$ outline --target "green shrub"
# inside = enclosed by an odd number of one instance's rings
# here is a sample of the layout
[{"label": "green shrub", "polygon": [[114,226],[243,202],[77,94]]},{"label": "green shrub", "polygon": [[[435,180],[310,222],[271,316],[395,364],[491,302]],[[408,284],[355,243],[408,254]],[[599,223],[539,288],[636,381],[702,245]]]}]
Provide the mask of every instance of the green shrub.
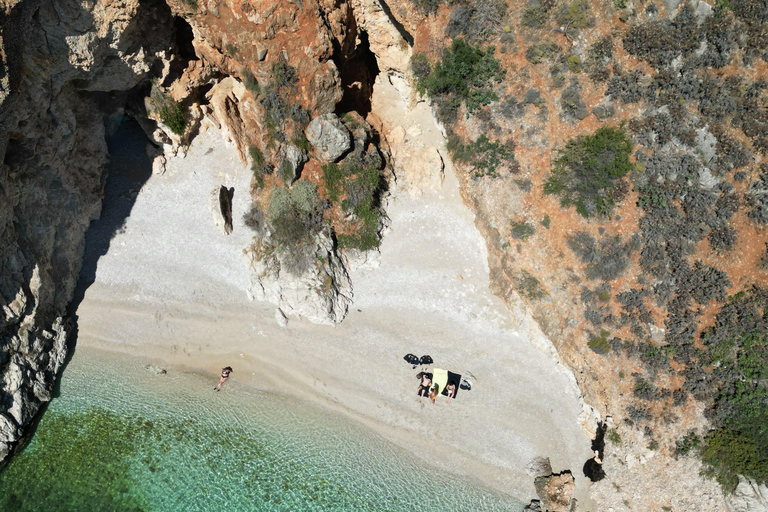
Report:
[{"label": "green shrub", "polygon": [[726,492],[733,492],[738,482],[737,475],[744,475],[762,483],[768,483],[768,389],[765,385],[768,380],[768,337],[765,333],[768,325],[768,290],[755,286],[750,290],[741,292],[731,297],[717,316],[715,326],[706,331],[702,339],[707,348],[702,353],[701,364],[713,374],[713,390],[717,393],[713,409],[715,430],[705,437],[701,451],[701,456],[706,468],[705,474],[717,479]]},{"label": "green shrub", "polygon": [[322,226],[321,203],[317,194],[316,185],[301,179],[295,186],[288,190],[277,187],[272,190],[267,217],[267,221],[271,228],[273,240],[281,247],[285,249],[292,249],[298,246],[307,245]]},{"label": "green shrub", "polygon": [[280,88],[288,87],[294,85],[298,80],[298,74],[296,69],[282,59],[274,63],[271,68],[273,80],[277,87]]},{"label": "green shrub", "polygon": [[560,25],[578,29],[582,29],[590,27],[594,25],[594,20],[590,14],[590,6],[588,0],[573,0],[568,4],[564,4],[557,14],[557,20]]},{"label": "green shrub", "polygon": [[437,62],[429,73],[425,75],[427,68],[420,57],[416,62],[417,88],[421,94],[426,94],[434,98],[440,98],[454,108],[463,101],[469,113],[499,99],[490,86],[492,81],[499,82],[503,79],[505,71],[494,57],[494,47],[488,47],[485,51],[469,44],[460,38],[453,39],[452,46],[445,51],[441,61]]},{"label": "green shrub", "polygon": [[339,203],[343,210],[354,215],[356,220],[354,232],[350,233],[339,234],[337,238],[339,247],[348,249],[369,250],[379,246],[380,239],[379,234],[382,214],[378,202],[384,186],[383,177],[377,168],[368,166],[359,166],[357,160],[344,160],[341,164],[331,163],[327,164],[322,167],[325,186],[331,203]]},{"label": "green shrub", "polygon": [[543,8],[539,7],[529,7],[524,10],[522,16],[522,24],[529,27],[534,28],[540,28],[544,24],[547,19],[547,13]]},{"label": "green shrub", "polygon": [[198,4],[197,0],[181,0],[183,4],[189,7],[193,12],[197,10],[198,6]]},{"label": "green shrub", "polygon": [[575,206],[578,213],[584,217],[589,217],[593,215],[609,216],[618,200],[623,199],[624,185],[620,181],[632,168],[629,158],[632,151],[632,141],[622,127],[603,127],[591,135],[580,135],[568,141],[555,161],[551,176],[547,180],[544,185],[545,194],[560,196],[560,204],[564,207]]},{"label": "green shrub", "polygon": [[622,441],[620,435],[616,429],[614,428],[615,429],[610,429],[606,434],[605,438],[611,443],[614,445],[620,445]]},{"label": "green shrub", "polygon": [[553,42],[545,42],[531,45],[526,51],[526,59],[533,64],[537,64],[548,58],[552,58],[562,51],[559,45]]},{"label": "green shrub", "polygon": [[491,142],[483,133],[477,140],[465,145],[459,136],[455,135],[449,138],[447,147],[454,161],[466,164],[470,164],[473,168],[472,171],[479,177],[485,176],[494,177],[498,176],[497,171],[501,165],[507,165],[516,166],[516,162],[514,158],[514,152],[504,145],[497,141]]},{"label": "green shrub", "polygon": [[551,222],[550,218],[547,214],[541,221],[541,224],[547,229],[549,229]]},{"label": "green shrub", "polygon": [[156,90],[152,95],[150,99],[150,103],[156,115],[160,118],[161,122],[167,126],[172,132],[182,137],[186,130],[187,123],[182,106],[179,102],[174,101],[172,98],[162,91]]},{"label": "green shrub", "polygon": [[231,43],[225,44],[225,48],[226,52],[230,57],[235,58],[238,52],[238,50],[237,46]]},{"label": "green shrub", "polygon": [[611,350],[611,346],[607,339],[610,333],[607,331],[601,330],[600,336],[596,336],[591,338],[588,343],[588,348],[594,352],[601,355],[608,354]]},{"label": "green shrub", "polygon": [[250,91],[255,98],[260,94],[260,87],[258,82],[253,74],[250,70],[244,70],[242,74],[244,85],[248,91]]},{"label": "green shrub", "polygon": [[699,452],[701,445],[701,438],[693,431],[690,432],[676,441],[675,456],[685,456],[692,452]]},{"label": "green shrub", "polygon": [[574,73],[578,73],[582,71],[583,67],[582,66],[581,58],[577,55],[573,54],[566,59],[567,65],[569,70]]},{"label": "green shrub", "polygon": [[543,298],[547,295],[540,281],[526,270],[521,270],[514,278],[513,283],[516,289],[521,296],[530,300],[538,300]]},{"label": "green shrub", "polygon": [[525,241],[531,236],[535,233],[535,228],[527,222],[519,222],[512,225],[511,234],[512,238],[523,241]]}]

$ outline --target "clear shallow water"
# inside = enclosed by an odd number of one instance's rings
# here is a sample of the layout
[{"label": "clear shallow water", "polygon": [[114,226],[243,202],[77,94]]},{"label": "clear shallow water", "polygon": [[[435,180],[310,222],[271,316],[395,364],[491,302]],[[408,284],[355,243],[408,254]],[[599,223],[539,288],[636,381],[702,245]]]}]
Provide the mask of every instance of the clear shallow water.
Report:
[{"label": "clear shallow water", "polygon": [[93,351],[79,350],[65,371],[59,397],[53,400],[28,447],[0,474],[0,510],[19,511],[329,511],[522,511],[520,502],[423,465],[411,455],[338,414],[304,403],[240,386],[230,378],[221,393],[211,391],[215,382],[209,377],[172,372],[165,375],[154,373],[132,358]]}]

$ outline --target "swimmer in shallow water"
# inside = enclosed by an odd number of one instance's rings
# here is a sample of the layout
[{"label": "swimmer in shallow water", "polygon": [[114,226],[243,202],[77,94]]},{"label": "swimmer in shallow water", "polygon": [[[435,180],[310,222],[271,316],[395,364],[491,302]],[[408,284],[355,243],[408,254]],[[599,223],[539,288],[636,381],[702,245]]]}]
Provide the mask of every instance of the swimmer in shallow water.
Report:
[{"label": "swimmer in shallow water", "polygon": [[222,370],[220,380],[218,384],[213,390],[220,391],[222,384],[227,380],[229,376],[233,371],[233,369],[229,366],[222,368]]}]

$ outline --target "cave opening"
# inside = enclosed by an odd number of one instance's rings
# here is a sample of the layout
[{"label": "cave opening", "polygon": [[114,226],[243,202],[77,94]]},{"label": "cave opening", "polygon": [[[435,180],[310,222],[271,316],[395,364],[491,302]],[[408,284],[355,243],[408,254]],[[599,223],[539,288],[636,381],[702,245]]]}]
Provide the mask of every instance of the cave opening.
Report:
[{"label": "cave opening", "polygon": [[359,42],[350,55],[345,57],[337,55],[335,59],[340,75],[343,91],[343,96],[336,106],[336,113],[340,114],[356,110],[364,119],[371,110],[371,99],[374,83],[380,71],[378,65],[375,54],[371,51],[368,34],[364,31],[360,31],[358,35]]},{"label": "cave opening", "polygon": [[169,73],[162,85],[165,87],[169,86],[180,77],[191,61],[198,60],[193,43],[194,35],[191,25],[183,18],[179,16],[173,16],[175,54],[175,58],[171,61]]}]

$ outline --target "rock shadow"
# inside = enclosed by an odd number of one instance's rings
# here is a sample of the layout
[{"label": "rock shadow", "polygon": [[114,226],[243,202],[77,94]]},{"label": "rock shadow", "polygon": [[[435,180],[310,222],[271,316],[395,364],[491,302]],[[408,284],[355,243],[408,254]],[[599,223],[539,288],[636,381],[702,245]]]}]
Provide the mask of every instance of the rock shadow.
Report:
[{"label": "rock shadow", "polygon": [[[77,310],[84,297],[86,290],[95,282],[98,263],[99,259],[107,253],[114,236],[123,230],[141,188],[152,174],[152,162],[144,150],[149,140],[137,121],[130,117],[125,116],[115,121],[109,118],[106,138],[110,159],[107,169],[100,219],[92,221],[85,237],[85,246],[81,269],[73,298],[69,306],[69,314],[76,321]],[[76,337],[76,327],[72,337],[72,346]]]}]

